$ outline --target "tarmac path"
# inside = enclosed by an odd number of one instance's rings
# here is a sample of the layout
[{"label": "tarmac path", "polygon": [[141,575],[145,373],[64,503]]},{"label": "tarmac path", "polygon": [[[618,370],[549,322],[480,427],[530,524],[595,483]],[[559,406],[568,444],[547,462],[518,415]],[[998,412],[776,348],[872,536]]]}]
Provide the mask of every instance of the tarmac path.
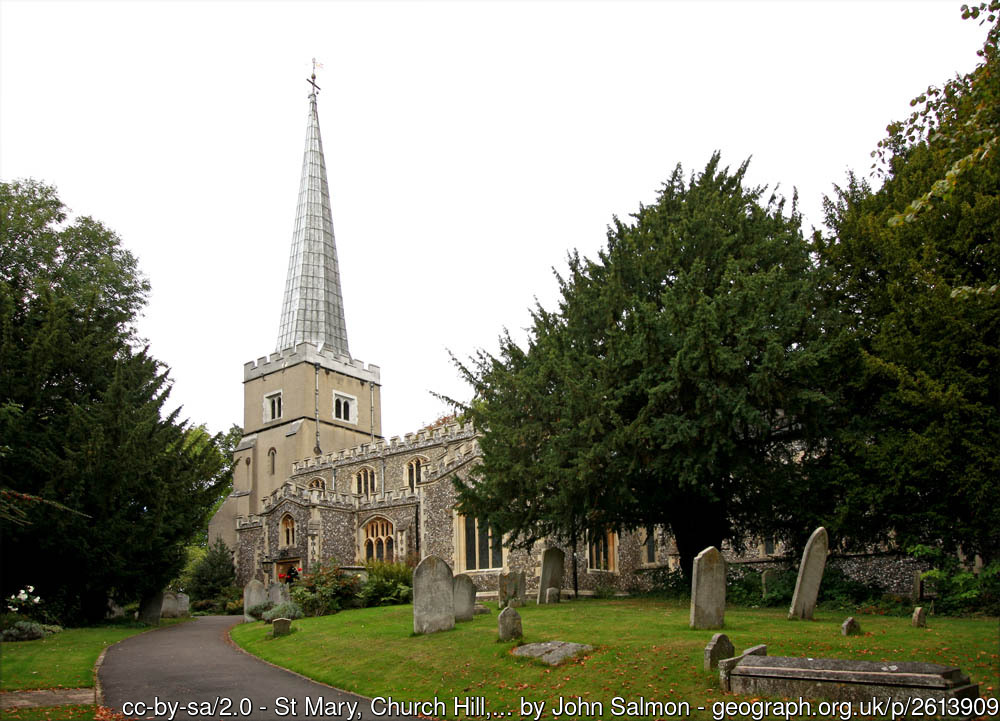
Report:
[{"label": "tarmac path", "polygon": [[383,714],[387,705],[312,681],[286,670],[268,664],[238,649],[228,638],[228,632],[243,616],[205,616],[189,622],[130,637],[109,648],[98,671],[102,704],[133,718],[172,721],[176,719],[217,719],[221,721],[292,719],[296,721],[337,718],[358,721],[393,720],[416,717]]}]

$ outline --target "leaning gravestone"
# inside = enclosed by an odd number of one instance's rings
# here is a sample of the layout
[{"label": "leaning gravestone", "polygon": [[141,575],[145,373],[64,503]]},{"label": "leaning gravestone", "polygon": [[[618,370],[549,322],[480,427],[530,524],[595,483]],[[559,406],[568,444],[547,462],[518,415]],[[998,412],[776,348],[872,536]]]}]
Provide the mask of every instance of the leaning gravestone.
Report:
[{"label": "leaning gravestone", "polygon": [[474,614],[474,610],[476,595],[476,589],[471,577],[465,574],[459,574],[453,577],[454,609],[454,618],[455,622],[472,620]]},{"label": "leaning gravestone", "polygon": [[161,617],[161,611],[163,604],[163,593],[159,592],[144,599],[140,605],[138,620],[143,623],[150,625],[158,625]]},{"label": "leaning gravestone", "polygon": [[172,592],[165,592],[163,595],[163,599],[161,609],[161,618],[176,618],[178,615],[178,607],[176,595]]},{"label": "leaning gravestone", "polygon": [[289,635],[291,632],[291,619],[285,618],[277,618],[272,620],[272,636],[277,637]]},{"label": "leaning gravestone", "polygon": [[518,606],[522,605],[526,594],[526,589],[525,572],[523,570],[518,572],[501,573],[498,577],[498,604],[501,609],[509,605],[514,606]]},{"label": "leaning gravestone", "polygon": [[767,593],[768,583],[772,583],[778,573],[773,569],[764,570],[761,575],[762,593],[762,597],[767,597]]},{"label": "leaning gravestone", "polygon": [[513,608],[508,606],[498,615],[498,628],[499,640],[503,642],[522,638],[523,634],[521,618],[517,611]]},{"label": "leaning gravestone", "polygon": [[724,624],[726,585],[726,575],[725,562],[717,548],[710,546],[695,557],[693,565],[690,613],[690,627],[694,629],[706,629],[721,628]]},{"label": "leaning gravestone", "polygon": [[184,593],[177,593],[176,595],[178,616],[186,616],[190,615],[190,600],[188,595]]},{"label": "leaning gravestone", "polygon": [[267,598],[264,600],[269,600],[272,604],[277,605],[290,601],[290,594],[287,584],[281,583],[270,583],[267,587]]},{"label": "leaning gravestone", "polygon": [[565,554],[561,549],[553,547],[544,550],[541,559],[541,573],[536,603],[542,604],[547,602],[546,594],[548,589],[553,587],[562,589],[563,570],[565,559]]},{"label": "leaning gravestone", "polygon": [[806,544],[803,554],[788,616],[789,619],[812,619],[817,601],[819,590],[825,567],[828,550],[828,535],[825,527],[819,527],[812,534]]},{"label": "leaning gravestone", "polygon": [[454,586],[451,568],[444,560],[432,555],[424,558],[415,569],[413,575],[413,626],[415,634],[428,634],[453,628],[455,623],[454,602]]},{"label": "leaning gravestone", "polygon": [[255,606],[262,604],[268,600],[267,592],[263,583],[257,579],[252,579],[244,588],[243,599],[244,621],[250,622],[258,620],[249,615],[249,610]]},{"label": "leaning gravestone", "polygon": [[926,613],[924,607],[916,607],[912,615],[911,621],[912,627],[926,627]]},{"label": "leaning gravestone", "polygon": [[713,636],[711,640],[704,650],[704,671],[710,671],[716,668],[720,660],[733,657],[736,649],[726,634],[718,633]]}]

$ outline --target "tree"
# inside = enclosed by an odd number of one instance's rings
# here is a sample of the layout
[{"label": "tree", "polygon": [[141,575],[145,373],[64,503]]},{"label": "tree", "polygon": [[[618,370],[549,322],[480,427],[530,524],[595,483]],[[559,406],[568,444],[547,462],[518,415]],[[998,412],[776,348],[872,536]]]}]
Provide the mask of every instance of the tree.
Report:
[{"label": "tree", "polygon": [[231,552],[221,538],[217,538],[194,568],[188,590],[194,600],[206,600],[218,598],[227,587],[235,584],[235,574]]},{"label": "tree", "polygon": [[[26,524],[3,526],[3,587],[31,583],[66,623],[101,619],[109,596],[124,603],[160,589],[183,564],[183,546],[203,525],[217,489],[228,478],[228,460],[219,453],[218,441],[178,420],[178,411],[166,412],[169,383],[165,369],[138,346],[133,322],[149,291],[135,260],[111,231],[88,217],[66,223],[66,211],[52,188],[31,181],[0,184],[0,361],[0,406],[18,411],[0,413],[0,445],[9,449],[0,458],[0,489],[46,501],[18,507]],[[52,504],[61,504],[78,513],[70,513]]]},{"label": "tree", "polygon": [[1000,452],[1000,295],[992,291],[1000,277],[1000,90],[997,49],[998,19],[990,14],[991,28],[981,55],[985,61],[971,73],[925,93],[913,102],[922,109],[907,121],[890,125],[888,138],[879,145],[885,151],[885,182],[877,192],[852,175],[827,203],[827,223],[831,231],[821,248],[822,261],[831,271],[840,303],[852,320],[852,332],[862,351],[855,375],[845,387],[851,420],[830,439],[829,452],[811,471],[815,483],[827,488],[826,497],[839,499],[836,522],[860,540],[894,543],[905,549],[921,543],[996,559],[1000,544]]},{"label": "tree", "polygon": [[475,396],[462,410],[481,432],[482,463],[469,484],[457,482],[461,512],[483,518],[509,534],[509,542],[521,547],[550,534],[569,540],[604,531],[665,525],[673,532],[686,572],[698,551],[727,539],[739,540],[746,531],[788,526],[791,513],[780,513],[789,487],[802,479],[798,455],[816,452],[836,417],[837,400],[824,381],[843,351],[834,310],[827,306],[794,203],[789,215],[775,193],[764,203],[764,188],[745,188],[746,162],[734,172],[720,166],[718,154],[686,183],[679,165],[652,206],[641,207],[630,226],[615,219],[606,247],[595,262],[571,254],[567,279],[559,278],[561,297],[556,313],[536,307],[526,350],[504,334],[498,357],[480,351],[468,366],[458,363]]}]

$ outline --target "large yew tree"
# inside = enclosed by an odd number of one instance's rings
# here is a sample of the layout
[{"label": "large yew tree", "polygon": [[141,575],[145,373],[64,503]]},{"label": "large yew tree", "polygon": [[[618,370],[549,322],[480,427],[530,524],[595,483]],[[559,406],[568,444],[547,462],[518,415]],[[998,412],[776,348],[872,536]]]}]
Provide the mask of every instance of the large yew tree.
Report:
[{"label": "large yew tree", "polygon": [[0,485],[5,498],[2,552],[4,596],[31,584],[52,615],[67,624],[102,618],[109,597],[123,603],[157,591],[181,569],[184,545],[207,523],[206,515],[228,473],[228,460],[219,452],[217,439],[206,442],[203,431],[191,428],[165,407],[169,386],[165,368],[139,346],[133,325],[149,290],[133,258],[114,233],[92,218],[82,217],[67,223],[67,213],[52,188],[31,181],[0,184],[0,462]]},{"label": "large yew tree", "polygon": [[459,486],[461,512],[483,518],[509,534],[509,542],[523,546],[549,534],[575,543],[596,532],[663,525],[673,532],[685,571],[703,547],[793,523],[784,500],[802,479],[801,455],[814,453],[835,423],[838,404],[827,385],[841,349],[835,316],[826,305],[809,243],[800,231],[800,215],[777,196],[745,185],[746,163],[730,172],[715,154],[703,171],[686,178],[678,166],[652,206],[641,207],[629,224],[614,220],[605,247],[594,261],[571,255],[557,310],[535,309],[526,349],[504,335],[498,356],[481,352],[460,368],[475,391],[464,411],[481,432],[482,464],[470,482]]}]

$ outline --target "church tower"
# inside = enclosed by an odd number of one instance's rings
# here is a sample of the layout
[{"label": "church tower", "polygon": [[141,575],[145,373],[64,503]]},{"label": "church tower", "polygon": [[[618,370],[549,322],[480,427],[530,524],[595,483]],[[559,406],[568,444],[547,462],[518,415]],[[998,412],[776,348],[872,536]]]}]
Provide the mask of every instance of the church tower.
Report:
[{"label": "church tower", "polygon": [[235,541],[234,524],[237,517],[246,518],[261,511],[261,499],[284,484],[290,474],[293,461],[381,440],[380,373],[378,366],[366,365],[350,356],[324,155],[318,118],[316,74],[311,77],[304,155],[276,351],[244,365],[244,436],[234,455],[234,491],[210,524],[210,537],[221,535],[226,542]]}]

